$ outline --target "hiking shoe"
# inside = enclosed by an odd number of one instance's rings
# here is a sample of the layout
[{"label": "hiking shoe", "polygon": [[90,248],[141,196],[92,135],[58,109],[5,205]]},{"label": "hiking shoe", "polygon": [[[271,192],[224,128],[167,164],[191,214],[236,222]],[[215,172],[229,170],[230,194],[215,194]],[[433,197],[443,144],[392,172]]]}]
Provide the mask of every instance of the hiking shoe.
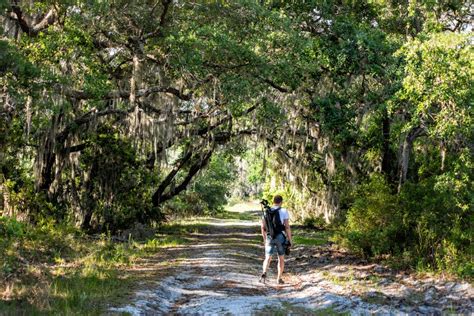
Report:
[{"label": "hiking shoe", "polygon": [[279,284],[285,284],[285,283],[282,279],[278,279],[277,282]]},{"label": "hiking shoe", "polygon": [[266,279],[266,273],[262,273],[261,278],[260,276],[259,282],[264,283],[265,283]]}]

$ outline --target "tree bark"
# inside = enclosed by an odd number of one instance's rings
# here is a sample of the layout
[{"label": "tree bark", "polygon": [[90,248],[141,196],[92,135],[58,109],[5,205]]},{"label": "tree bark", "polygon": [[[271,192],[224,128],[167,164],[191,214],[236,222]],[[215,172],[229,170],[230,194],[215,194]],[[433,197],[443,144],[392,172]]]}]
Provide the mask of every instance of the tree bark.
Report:
[{"label": "tree bark", "polygon": [[422,135],[424,130],[421,126],[416,126],[411,129],[407,134],[402,144],[401,148],[401,152],[399,164],[399,174],[398,193],[400,193],[402,185],[406,181],[409,164],[410,156],[413,147],[413,143],[416,138]]},{"label": "tree bark", "polygon": [[158,207],[162,203],[172,198],[180,193],[186,189],[188,185],[197,173],[208,164],[214,150],[212,147],[202,158],[197,160],[194,164],[190,166],[189,170],[183,181],[178,185],[164,194],[164,189],[157,190],[153,196],[152,201],[154,207]]},{"label": "tree bark", "polygon": [[382,127],[382,153],[381,172],[386,175],[387,178],[390,183],[396,183],[396,171],[393,169],[396,169],[396,163],[393,162],[394,157],[393,153],[390,147],[390,126],[391,122],[386,109],[385,108],[383,112]]},{"label": "tree bark", "polygon": [[179,171],[184,167],[187,162],[191,159],[192,155],[192,150],[188,150],[188,151],[180,160],[177,164],[160,184],[158,188],[155,192],[152,197],[152,202],[154,206],[157,206],[160,202],[162,196],[164,192],[170,185]]},{"label": "tree bark", "polygon": [[29,36],[33,37],[38,35],[42,31],[46,29],[51,25],[55,23],[57,19],[57,14],[54,9],[50,9],[41,19],[38,23],[32,25],[32,18],[24,14],[20,7],[16,5],[12,5],[11,9],[15,16],[22,31]]},{"label": "tree bark", "polygon": [[83,217],[81,225],[81,229],[85,231],[91,231],[92,227],[91,225],[91,221],[96,205],[95,199],[93,197],[93,181],[97,174],[98,168],[97,162],[94,160],[91,167],[89,174],[86,181],[84,198],[85,200],[85,208],[83,213]]}]

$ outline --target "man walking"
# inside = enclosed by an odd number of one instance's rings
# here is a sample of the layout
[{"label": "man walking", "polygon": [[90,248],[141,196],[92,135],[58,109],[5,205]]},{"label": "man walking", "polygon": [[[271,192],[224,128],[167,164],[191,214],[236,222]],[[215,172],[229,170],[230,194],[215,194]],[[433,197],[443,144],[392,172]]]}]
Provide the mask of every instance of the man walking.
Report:
[{"label": "man walking", "polygon": [[285,248],[291,246],[292,240],[291,229],[289,223],[289,212],[284,208],[282,208],[283,199],[281,195],[275,195],[273,199],[273,207],[269,210],[265,211],[261,224],[261,231],[265,247],[265,259],[263,263],[263,272],[260,281],[265,283],[267,270],[271,261],[271,257],[276,251],[278,256],[278,271],[277,284],[284,284],[282,277],[284,270],[284,262]]}]

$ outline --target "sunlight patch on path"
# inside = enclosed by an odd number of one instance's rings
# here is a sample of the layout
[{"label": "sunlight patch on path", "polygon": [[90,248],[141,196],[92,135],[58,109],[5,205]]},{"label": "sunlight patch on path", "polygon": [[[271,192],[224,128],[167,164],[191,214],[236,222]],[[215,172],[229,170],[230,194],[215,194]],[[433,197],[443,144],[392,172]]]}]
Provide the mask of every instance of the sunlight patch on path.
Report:
[{"label": "sunlight patch on path", "polygon": [[253,211],[260,210],[260,201],[256,200],[253,201],[243,202],[235,204],[231,206],[226,206],[226,210],[230,212],[235,212],[240,213],[249,212]]},{"label": "sunlight patch on path", "polygon": [[230,313],[235,315],[250,314],[254,311],[262,309],[268,306],[280,307],[281,303],[277,298],[269,297],[265,288],[258,284],[254,274],[238,273],[225,271],[233,269],[240,264],[237,260],[231,259],[219,250],[211,250],[203,253],[198,257],[182,261],[181,271],[175,275],[166,278],[157,284],[157,289],[141,291],[136,294],[136,300],[130,305],[118,308],[111,308],[110,312],[125,312],[135,315],[141,315],[157,313],[170,313],[189,314],[206,313],[213,314]]},{"label": "sunlight patch on path", "polygon": [[125,307],[109,309],[113,312],[125,312],[135,315],[144,315],[156,313],[199,314],[212,314],[249,315],[262,310],[273,311],[292,308],[288,306],[298,307],[300,312],[304,311],[309,312],[318,309],[330,309],[334,311],[346,311],[350,309],[353,314],[372,312],[385,314],[393,312],[389,307],[369,304],[363,302],[359,299],[349,298],[332,293],[325,287],[314,283],[308,280],[301,281],[296,278],[289,281],[299,286],[289,285],[279,288],[275,284],[274,275],[270,274],[270,279],[267,286],[260,284],[257,279],[259,266],[246,267],[241,261],[234,259],[230,259],[230,251],[213,249],[204,252],[193,258],[183,260],[181,268],[175,275],[166,278],[157,284],[157,289],[138,292],[136,301]]},{"label": "sunlight patch on path", "polygon": [[[267,286],[258,282],[263,256],[263,246],[254,239],[260,234],[254,222],[246,221],[213,219],[208,221],[209,229],[190,234],[196,238],[196,243],[167,250],[178,253],[185,252],[189,257],[181,260],[172,270],[173,274],[155,283],[151,288],[137,292],[134,301],[126,306],[108,309],[112,314],[125,312],[135,315],[176,314],[236,315],[271,314],[335,314],[340,313],[354,315],[379,314],[384,315],[441,315],[446,309],[435,304],[437,300],[446,298],[439,297],[436,291],[424,291],[419,303],[409,302],[409,297],[419,295],[404,285],[382,278],[383,269],[377,265],[364,265],[349,261],[345,264],[339,261],[345,259],[321,256],[326,252],[330,253],[329,248],[300,246],[295,248],[289,260],[284,286],[276,286],[275,259],[268,274]],[[453,284],[453,289],[465,295],[464,304],[472,297],[472,287],[468,284]],[[375,284],[361,290],[365,280],[371,278],[380,279],[379,285]],[[464,313],[473,310],[466,304],[466,308],[456,309]],[[298,261],[307,264],[297,267]],[[405,276],[402,281],[408,281],[410,276]],[[322,249],[320,253],[315,253],[316,249]],[[392,294],[392,282],[395,287]]]},{"label": "sunlight patch on path", "polygon": [[235,220],[227,220],[215,219],[217,220],[209,221],[203,221],[203,223],[210,226],[225,227],[230,227],[228,226],[235,227],[245,227],[260,226],[260,223],[257,221],[245,221],[243,220],[236,223]]}]

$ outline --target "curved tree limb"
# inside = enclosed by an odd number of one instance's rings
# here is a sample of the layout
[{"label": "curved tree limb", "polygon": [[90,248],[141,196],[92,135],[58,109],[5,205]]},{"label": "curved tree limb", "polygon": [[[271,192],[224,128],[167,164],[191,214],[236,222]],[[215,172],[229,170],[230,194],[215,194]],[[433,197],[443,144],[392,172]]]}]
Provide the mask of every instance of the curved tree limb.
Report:
[{"label": "curved tree limb", "polygon": [[[198,172],[207,165],[214,151],[215,147],[210,148],[204,155],[193,164],[190,167],[185,177],[179,185],[170,190],[166,194],[164,192],[169,186],[179,170],[183,168],[186,162],[190,160],[192,155],[188,157],[189,153],[184,157],[186,161],[180,161],[177,171],[174,168],[165,180],[168,180],[166,186],[163,185],[165,181],[163,181],[153,195],[152,199],[152,203],[155,208],[165,201],[169,200],[183,191],[186,190],[187,186]],[[194,157],[198,157],[197,153]]]},{"label": "curved tree limb", "polygon": [[22,31],[30,36],[36,36],[42,31],[46,29],[57,21],[58,16],[56,10],[53,8],[48,11],[37,24],[32,24],[31,17],[25,15],[21,8],[17,5],[12,5],[11,8],[12,12],[16,15],[16,19]]},{"label": "curved tree limb", "polygon": [[[73,99],[79,100],[96,99],[108,100],[110,99],[129,98],[131,92],[126,90],[121,91],[117,90],[110,91],[110,92],[102,96],[96,96],[85,91],[81,90],[76,90],[58,86],[59,90],[67,96]],[[138,97],[146,97],[152,94],[157,93],[166,93],[171,94],[177,97],[182,100],[187,101],[192,100],[192,93],[187,94],[173,87],[155,86],[145,89],[137,90],[135,95],[138,99]]]},{"label": "curved tree limb", "polygon": [[[161,1],[163,8],[160,17],[159,21],[158,26],[154,31],[143,35],[142,37],[143,39],[147,39],[156,36],[162,36],[163,34],[163,28],[165,27],[166,23],[167,15],[169,11],[170,5],[172,4],[172,0],[163,0]],[[154,11],[153,9],[152,12]]]},{"label": "curved tree limb", "polygon": [[410,156],[413,147],[413,143],[416,138],[423,135],[426,131],[423,126],[415,126],[409,130],[401,146],[400,151],[399,170],[399,174],[398,193],[400,192],[403,184],[406,180],[408,171]]}]

